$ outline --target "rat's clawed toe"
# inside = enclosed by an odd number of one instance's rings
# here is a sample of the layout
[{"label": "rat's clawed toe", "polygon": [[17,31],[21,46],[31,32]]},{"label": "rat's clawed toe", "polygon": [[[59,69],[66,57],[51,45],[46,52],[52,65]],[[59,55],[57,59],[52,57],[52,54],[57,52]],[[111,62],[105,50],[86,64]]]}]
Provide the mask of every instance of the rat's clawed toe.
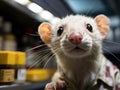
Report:
[{"label": "rat's clawed toe", "polygon": [[59,82],[53,82],[55,90],[63,90],[66,86],[66,85],[65,81],[61,81]]},{"label": "rat's clawed toe", "polygon": [[53,83],[49,83],[45,86],[45,90],[54,90],[54,88]]},{"label": "rat's clawed toe", "polygon": [[65,90],[66,86],[66,84],[63,80],[62,82],[52,82],[47,84],[45,88],[45,90]]}]

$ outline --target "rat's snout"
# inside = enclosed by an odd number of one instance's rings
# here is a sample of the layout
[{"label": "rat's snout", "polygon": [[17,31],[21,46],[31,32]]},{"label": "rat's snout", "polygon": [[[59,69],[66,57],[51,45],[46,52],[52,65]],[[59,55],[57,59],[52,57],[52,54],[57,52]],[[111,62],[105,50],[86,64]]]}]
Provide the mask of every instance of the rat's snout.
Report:
[{"label": "rat's snout", "polygon": [[83,37],[81,33],[77,32],[79,33],[72,33],[69,37],[69,41],[74,44],[80,44]]}]

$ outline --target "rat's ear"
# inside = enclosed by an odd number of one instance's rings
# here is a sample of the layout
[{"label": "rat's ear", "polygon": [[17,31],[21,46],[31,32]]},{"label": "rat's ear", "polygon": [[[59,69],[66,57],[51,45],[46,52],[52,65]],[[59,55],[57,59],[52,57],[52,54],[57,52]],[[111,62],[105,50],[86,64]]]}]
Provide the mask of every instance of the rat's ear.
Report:
[{"label": "rat's ear", "polygon": [[50,43],[51,29],[51,25],[49,23],[45,22],[41,24],[38,28],[38,33],[43,41],[44,43],[49,44]]},{"label": "rat's ear", "polygon": [[110,20],[104,15],[99,15],[95,17],[95,21],[97,24],[98,28],[102,35],[103,40],[107,35],[109,33],[110,25]]}]

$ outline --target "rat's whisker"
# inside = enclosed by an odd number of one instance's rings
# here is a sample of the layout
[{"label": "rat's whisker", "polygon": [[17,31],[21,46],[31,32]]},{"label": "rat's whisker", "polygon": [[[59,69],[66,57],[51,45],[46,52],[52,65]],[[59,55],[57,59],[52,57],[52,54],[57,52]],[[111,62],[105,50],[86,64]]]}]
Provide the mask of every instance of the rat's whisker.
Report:
[{"label": "rat's whisker", "polygon": [[[55,53],[60,49],[56,47],[56,49],[54,49],[54,53],[55,51],[54,55],[52,52],[51,55],[53,56],[49,57],[49,58],[46,62],[43,68],[45,68],[52,59],[53,57],[54,59]],[[42,59],[46,59],[46,55],[45,58]],[[49,56],[50,56],[50,55],[49,54]]]},{"label": "rat's whisker", "polygon": [[46,51],[46,52],[39,54],[38,53],[38,57],[33,58],[36,62],[39,58],[42,59],[42,57],[47,55],[49,52],[50,51]]},{"label": "rat's whisker", "polygon": [[54,59],[55,55],[56,54],[51,55],[51,57],[49,57],[49,58],[45,64],[43,68],[47,68],[46,67],[48,64],[52,59],[53,57]]},{"label": "rat's whisker", "polygon": [[37,34],[25,33],[30,36],[35,36],[39,37],[39,35]]},{"label": "rat's whisker", "polygon": [[36,57],[43,52],[46,52],[51,50],[48,48],[44,49],[40,49],[39,51],[35,52],[35,51],[31,53],[30,54],[28,57],[32,55],[32,56]]},{"label": "rat's whisker", "polygon": [[28,52],[30,51],[41,47],[46,46],[46,44],[41,44],[43,45],[39,45],[34,47],[27,50],[25,51]]},{"label": "rat's whisker", "polygon": [[42,54],[40,53],[42,52],[50,51],[52,49],[45,47],[40,49],[38,49],[37,52],[38,53]]},{"label": "rat's whisker", "polygon": [[[28,55],[27,54],[27,58],[31,57],[30,58],[32,57],[32,59],[34,59],[39,56],[44,54],[50,51],[50,49],[46,47],[42,47],[44,48],[41,48],[32,52]],[[29,53],[29,52],[28,51],[28,53]]]},{"label": "rat's whisker", "polygon": [[34,62],[35,64],[38,60],[38,58],[42,57],[42,55],[38,55],[35,57],[31,58],[32,61],[30,65],[34,66]]},{"label": "rat's whisker", "polygon": [[40,45],[45,44],[42,40],[38,40],[40,41],[35,42],[35,45]]},{"label": "rat's whisker", "polygon": [[43,63],[42,62],[44,61],[44,57],[46,58],[48,58],[49,54],[50,55],[52,54],[50,52],[46,52],[47,54],[44,53],[44,56],[42,55],[40,55],[36,58],[32,59],[35,61],[32,63],[31,62],[32,66],[36,66],[34,65],[38,64],[36,65],[41,64],[39,62]]},{"label": "rat's whisker", "polygon": [[40,52],[45,52],[43,53],[50,51],[50,49],[48,48],[44,49],[41,49],[38,51],[31,52],[29,56],[27,56],[28,58],[32,56],[34,57],[38,57],[36,56],[43,54]]},{"label": "rat's whisker", "polygon": [[101,40],[103,39],[92,39],[95,41],[103,41],[103,44],[105,42],[116,43],[116,44],[120,44],[120,42],[115,42],[111,40],[107,39]]},{"label": "rat's whisker", "polygon": [[47,54],[42,55],[42,56],[40,60],[48,58],[49,56],[53,54],[50,50]]},{"label": "rat's whisker", "polygon": [[116,42],[108,40],[105,39],[104,42],[111,43],[118,45],[120,45],[120,42]]},{"label": "rat's whisker", "polygon": [[[47,52],[46,53],[48,54],[43,53],[45,54],[41,53],[43,54],[37,58],[38,61],[39,57],[41,62],[44,61],[45,61],[45,59],[49,57],[49,56],[53,54],[50,50]],[[56,50],[58,49],[54,50],[54,51],[58,51]],[[42,60],[43,61],[41,61],[41,60]],[[39,63],[38,62],[38,64],[39,64]]]},{"label": "rat's whisker", "polygon": [[106,48],[102,48],[111,55],[118,61],[120,62],[120,59],[111,52]]}]

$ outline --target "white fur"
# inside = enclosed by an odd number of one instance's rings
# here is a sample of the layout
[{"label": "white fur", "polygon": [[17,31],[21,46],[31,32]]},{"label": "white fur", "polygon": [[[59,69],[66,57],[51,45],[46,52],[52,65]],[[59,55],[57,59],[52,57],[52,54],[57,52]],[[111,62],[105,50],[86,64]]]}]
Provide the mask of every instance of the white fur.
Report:
[{"label": "white fur", "polygon": [[[58,23],[52,27],[52,30],[53,34],[51,38],[51,48],[54,53],[56,53],[56,57],[58,66],[60,66],[61,70],[65,75],[67,78],[68,83],[69,81],[69,85],[71,88],[67,90],[85,90],[87,86],[92,85],[96,79],[97,78],[97,74],[100,72],[100,68],[104,59],[99,59],[104,57],[101,53],[101,35],[97,27],[96,23],[93,18],[88,17],[79,15],[73,16],[72,15],[65,18],[64,18]],[[68,39],[68,38],[72,32],[79,32],[82,34],[83,38],[80,44],[77,46],[82,49],[79,51],[74,51],[74,49],[76,46],[77,45],[72,44]],[[62,35],[58,37],[57,35],[57,31],[60,26],[62,26],[64,27],[64,31]],[[91,24],[93,28],[93,33],[89,32],[86,28],[86,24],[88,23]],[[61,74],[61,72],[57,72],[57,76],[55,75],[53,81],[55,81],[55,79],[59,79],[59,77]],[[54,50],[56,49],[56,46],[58,50]]]}]

